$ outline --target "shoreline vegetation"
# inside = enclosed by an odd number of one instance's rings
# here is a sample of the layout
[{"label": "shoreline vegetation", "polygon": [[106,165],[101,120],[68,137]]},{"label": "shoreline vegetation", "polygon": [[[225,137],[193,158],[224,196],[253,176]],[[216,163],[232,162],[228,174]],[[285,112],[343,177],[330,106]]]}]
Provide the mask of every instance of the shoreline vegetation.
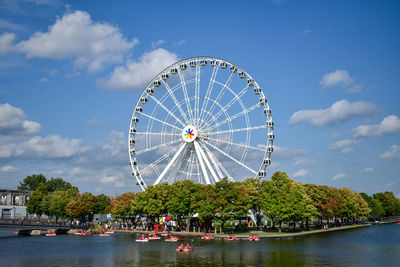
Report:
[{"label": "shoreline vegetation", "polygon": [[[396,198],[392,192],[377,193],[372,196],[354,191],[348,188],[337,188],[324,185],[306,184],[290,179],[285,172],[275,172],[269,181],[251,178],[238,182],[232,182],[225,178],[215,184],[204,185],[188,180],[179,181],[171,185],[165,183],[147,187],[146,191],[137,193],[127,192],[114,198],[103,194],[96,196],[88,192],[82,193],[75,187],[59,178],[48,180],[41,174],[26,177],[20,184],[19,188],[33,191],[27,206],[29,214],[37,214],[38,220],[43,213],[48,216],[48,223],[56,225],[62,223],[78,227],[83,226],[99,229],[159,231],[212,233],[221,235],[231,233],[247,233],[257,231],[266,235],[299,234],[320,230],[326,231],[334,228],[376,221],[382,218],[400,215],[400,200]],[[93,222],[93,214],[99,213],[104,214],[110,212],[113,220],[96,223]]]}]

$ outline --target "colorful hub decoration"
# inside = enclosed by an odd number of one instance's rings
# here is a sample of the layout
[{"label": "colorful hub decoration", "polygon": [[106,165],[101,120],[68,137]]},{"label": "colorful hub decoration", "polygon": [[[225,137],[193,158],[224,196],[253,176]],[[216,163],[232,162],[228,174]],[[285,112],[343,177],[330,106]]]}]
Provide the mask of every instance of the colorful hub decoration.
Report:
[{"label": "colorful hub decoration", "polygon": [[182,139],[186,142],[192,142],[196,139],[197,135],[197,131],[195,127],[191,125],[189,125],[185,127],[182,132]]}]

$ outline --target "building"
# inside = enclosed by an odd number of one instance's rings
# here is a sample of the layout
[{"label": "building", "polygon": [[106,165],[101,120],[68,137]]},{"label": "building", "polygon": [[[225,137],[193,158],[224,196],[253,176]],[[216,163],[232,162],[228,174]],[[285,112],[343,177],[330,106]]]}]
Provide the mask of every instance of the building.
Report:
[{"label": "building", "polygon": [[26,206],[29,200],[29,198],[32,192],[27,190],[8,190],[0,189],[0,219],[16,219],[26,217],[27,213],[26,210]]}]

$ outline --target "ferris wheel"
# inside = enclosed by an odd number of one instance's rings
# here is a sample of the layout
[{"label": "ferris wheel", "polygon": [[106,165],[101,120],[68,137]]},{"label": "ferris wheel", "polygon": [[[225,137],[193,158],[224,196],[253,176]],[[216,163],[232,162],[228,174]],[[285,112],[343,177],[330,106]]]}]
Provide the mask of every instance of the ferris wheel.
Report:
[{"label": "ferris wheel", "polygon": [[238,180],[247,177],[255,177],[262,178],[266,176],[266,167],[271,164],[270,157],[273,150],[274,126],[268,101],[260,86],[247,72],[235,65],[222,59],[211,57],[195,57],[182,60],[164,69],[147,85],[136,104],[130,121],[129,138],[129,157],[132,170],[132,175],[143,190],[148,186],[167,182],[171,184],[177,181],[187,179],[204,184],[213,184],[226,177],[231,181]]}]

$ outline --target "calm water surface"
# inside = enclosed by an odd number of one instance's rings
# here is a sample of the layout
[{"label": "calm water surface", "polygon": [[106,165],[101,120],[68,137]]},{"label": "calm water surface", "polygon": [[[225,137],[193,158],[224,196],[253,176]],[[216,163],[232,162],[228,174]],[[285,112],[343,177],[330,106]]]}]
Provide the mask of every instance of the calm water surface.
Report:
[{"label": "calm water surface", "polygon": [[174,251],[178,243],[169,243],[162,240],[154,240],[147,243],[135,243],[136,236],[131,234],[115,234],[109,237],[62,235],[54,237],[27,237],[13,236],[12,231],[16,228],[0,227],[0,266],[165,266],[328,266],[400,266],[400,225],[394,224],[388,224],[343,231],[333,232],[294,238],[266,238],[258,242],[250,242],[246,240],[235,241],[215,240],[204,241],[199,239],[189,239],[183,240],[192,243],[195,248],[194,252],[184,253]]}]

